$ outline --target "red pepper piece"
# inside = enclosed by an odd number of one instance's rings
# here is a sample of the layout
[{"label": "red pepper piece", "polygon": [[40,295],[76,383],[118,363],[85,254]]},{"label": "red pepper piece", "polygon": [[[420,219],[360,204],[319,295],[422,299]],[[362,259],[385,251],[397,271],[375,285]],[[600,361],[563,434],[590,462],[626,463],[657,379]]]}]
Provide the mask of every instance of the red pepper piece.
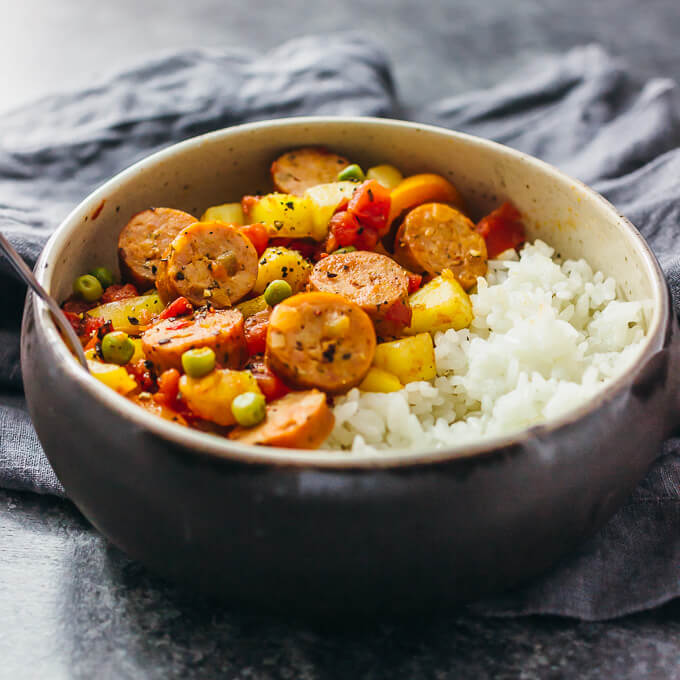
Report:
[{"label": "red pepper piece", "polygon": [[486,242],[488,257],[493,258],[506,250],[513,248],[517,249],[526,239],[525,227],[521,219],[521,214],[511,202],[506,202],[477,223],[476,229],[484,238]]},{"label": "red pepper piece", "polygon": [[411,294],[419,289],[422,283],[422,275],[410,272],[408,272],[408,293]]},{"label": "red pepper piece", "polygon": [[265,309],[246,318],[244,324],[244,330],[247,348],[249,356],[265,353],[266,341],[267,332],[271,310]]},{"label": "red pepper piece", "polygon": [[249,363],[247,367],[253,375],[257,383],[267,402],[280,398],[291,391],[286,385],[264,362],[261,357],[254,357]]},{"label": "red pepper piece", "polygon": [[391,202],[390,191],[375,180],[368,180],[361,184],[352,196],[348,204],[347,210],[353,214],[364,228],[374,230],[380,236],[384,235],[389,227],[389,217]]},{"label": "red pepper piece", "polygon": [[164,319],[182,316],[189,314],[193,312],[193,307],[189,301],[184,297],[179,297],[168,305],[159,316],[160,319]]}]

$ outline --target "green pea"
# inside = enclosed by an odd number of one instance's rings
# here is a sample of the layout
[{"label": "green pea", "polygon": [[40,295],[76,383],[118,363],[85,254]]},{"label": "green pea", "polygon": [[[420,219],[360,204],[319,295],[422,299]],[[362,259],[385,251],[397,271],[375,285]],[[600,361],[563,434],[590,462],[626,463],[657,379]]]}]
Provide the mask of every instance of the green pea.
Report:
[{"label": "green pea", "polygon": [[214,351],[207,346],[202,348],[196,348],[185,351],[182,355],[181,360],[184,371],[187,375],[193,378],[199,378],[204,376],[211,372],[215,367],[216,359]]},{"label": "green pea", "polygon": [[347,166],[342,170],[338,173],[337,180],[340,181],[363,182],[365,178],[364,172],[358,164],[352,164]]},{"label": "green pea", "polygon": [[355,246],[349,245],[351,246],[346,246],[338,249],[333,252],[333,254],[340,254],[354,252],[357,250]]},{"label": "green pea", "polygon": [[89,274],[95,277],[100,283],[103,288],[110,286],[114,283],[114,277],[112,272],[108,268],[104,267],[96,267],[89,272]]},{"label": "green pea", "polygon": [[269,282],[264,292],[264,299],[267,304],[272,307],[281,302],[292,295],[292,288],[288,282],[280,279]]},{"label": "green pea", "polygon": [[88,302],[94,302],[100,298],[104,292],[101,284],[95,276],[87,274],[77,278],[74,282],[73,287],[74,292],[84,300]]},{"label": "green pea", "polygon": [[133,356],[135,349],[133,342],[125,332],[119,331],[113,331],[105,335],[102,340],[101,345],[102,356],[106,362],[122,365],[127,364]]},{"label": "green pea", "polygon": [[266,412],[266,407],[264,395],[253,392],[244,392],[234,398],[231,405],[231,411],[238,424],[245,427],[251,427],[258,424],[265,418]]}]

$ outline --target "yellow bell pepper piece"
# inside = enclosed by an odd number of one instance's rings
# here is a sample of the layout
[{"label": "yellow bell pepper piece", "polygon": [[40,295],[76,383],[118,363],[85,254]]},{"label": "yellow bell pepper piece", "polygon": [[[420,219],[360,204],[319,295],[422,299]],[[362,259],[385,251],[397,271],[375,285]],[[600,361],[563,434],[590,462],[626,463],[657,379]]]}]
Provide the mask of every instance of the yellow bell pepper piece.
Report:
[{"label": "yellow bell pepper piece", "polygon": [[403,386],[399,380],[395,375],[377,367],[372,366],[359,386],[360,390],[371,392],[379,392],[386,393],[400,390]]},{"label": "yellow bell pepper piece", "polygon": [[420,380],[432,380],[436,375],[433,339],[429,333],[420,333],[420,334],[393,341],[377,344],[373,361],[373,366],[395,375],[402,384]]},{"label": "yellow bell pepper piece", "polygon": [[151,322],[153,316],[163,311],[164,306],[155,290],[154,293],[103,304],[88,311],[87,315],[94,317],[100,317],[107,321],[111,321],[114,329],[118,331],[123,331],[131,335],[138,335],[144,330],[144,326]]}]

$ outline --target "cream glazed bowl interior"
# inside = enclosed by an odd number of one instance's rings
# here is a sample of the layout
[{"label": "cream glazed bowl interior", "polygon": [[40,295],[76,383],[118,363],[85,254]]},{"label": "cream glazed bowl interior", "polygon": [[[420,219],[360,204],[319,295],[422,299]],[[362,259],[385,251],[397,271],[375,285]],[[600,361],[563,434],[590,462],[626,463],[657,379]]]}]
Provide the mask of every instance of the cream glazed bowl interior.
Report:
[{"label": "cream glazed bowl interior", "polygon": [[443,449],[350,456],[344,452],[291,450],[246,446],[156,418],[85,373],[71,356],[43,303],[28,295],[22,337],[22,365],[29,408],[42,445],[68,495],[90,521],[116,545],[165,576],[222,597],[272,608],[334,613],[432,607],[509,587],[546,569],[609,518],[644,475],[668,430],[678,402],[678,334],[668,289],[656,260],[638,231],[598,194],[543,162],[493,142],[429,126],[380,119],[327,117],[284,119],[237,126],[185,141],[155,154],[119,174],[89,196],[61,224],[45,248],[35,269],[41,284],[61,302],[70,294],[73,278],[99,264],[115,269],[118,232],[132,214],[152,206],[169,206],[199,215],[207,207],[269,189],[269,164],[279,153],[297,146],[323,145],[365,166],[390,162],[407,174],[432,171],[451,179],[464,197],[474,220],[510,198],[524,215],[530,239],[541,238],[567,258],[585,257],[592,267],[616,278],[623,298],[649,301],[646,338],[637,361],[592,399],[558,419],[516,434]]}]

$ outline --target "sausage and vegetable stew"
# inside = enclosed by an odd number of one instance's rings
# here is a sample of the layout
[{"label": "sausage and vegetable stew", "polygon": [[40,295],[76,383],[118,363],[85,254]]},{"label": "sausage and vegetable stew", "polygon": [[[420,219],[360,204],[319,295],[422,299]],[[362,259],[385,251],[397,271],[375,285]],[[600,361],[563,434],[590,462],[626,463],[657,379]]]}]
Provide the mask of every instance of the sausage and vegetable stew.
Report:
[{"label": "sausage and vegetable stew", "polygon": [[333,401],[355,387],[364,392],[393,392],[414,381],[435,378],[434,332],[467,328],[473,319],[469,292],[487,272],[487,260],[522,245],[525,239],[521,215],[508,202],[476,224],[467,215],[462,197],[450,182],[437,174],[418,174],[404,178],[395,166],[381,165],[365,170],[351,160],[320,147],[288,151],[271,164],[272,193],[245,196],[238,202],[208,207],[200,218],[170,207],[151,207],[135,215],[122,228],[117,245],[122,282],[102,266],[78,277],[63,309],[81,339],[93,376],[148,411],[181,425],[207,431],[250,444],[312,449],[321,446],[334,427]]}]

